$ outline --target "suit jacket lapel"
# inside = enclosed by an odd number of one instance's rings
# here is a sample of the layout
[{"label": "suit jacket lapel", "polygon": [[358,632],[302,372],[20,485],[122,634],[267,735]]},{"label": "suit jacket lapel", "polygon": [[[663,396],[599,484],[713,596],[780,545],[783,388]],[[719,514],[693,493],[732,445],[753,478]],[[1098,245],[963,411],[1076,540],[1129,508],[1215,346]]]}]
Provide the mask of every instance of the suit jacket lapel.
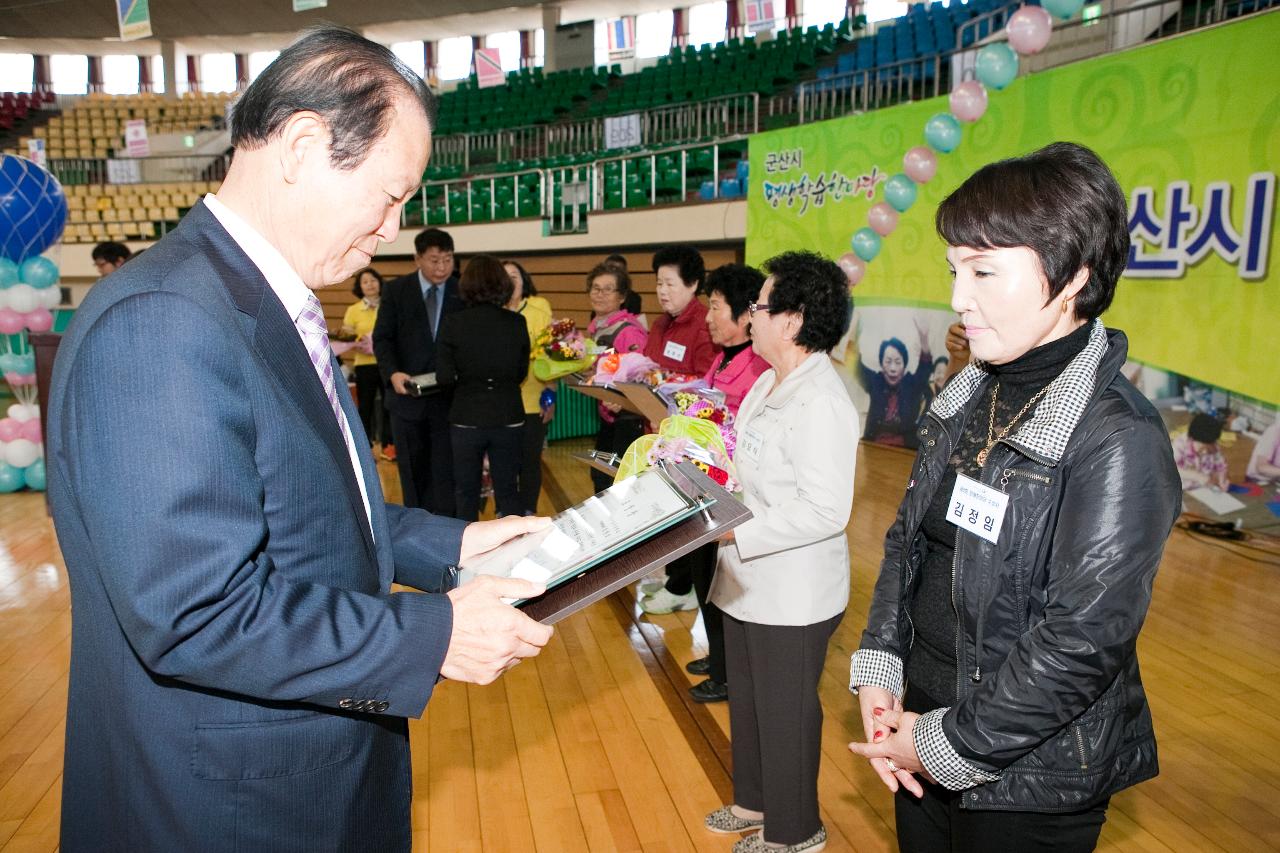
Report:
[{"label": "suit jacket lapel", "polygon": [[[183,221],[183,226],[193,228],[195,240],[202,242],[233,302],[239,310],[255,320],[253,342],[265,365],[291,400],[305,415],[305,419],[327,448],[337,469],[342,473],[349,501],[362,522],[360,526],[371,558],[375,556],[374,546],[358,485],[342,433],[316,371],[291,319],[258,268],[239,247],[204,204],[200,201]],[[338,388],[339,399],[350,395]],[[359,420],[355,419],[353,428],[359,428]],[[335,379],[342,375],[335,370]]]},{"label": "suit jacket lapel", "polygon": [[[389,530],[387,523],[384,497],[376,464],[371,451],[369,442],[348,388],[338,388],[338,395],[340,404],[351,428],[358,458],[362,472],[369,504],[370,518],[367,526],[373,533],[372,542],[366,542],[376,555],[381,587],[384,591],[388,590],[394,575],[394,569]],[[339,369],[336,358],[334,360],[334,371]]]}]

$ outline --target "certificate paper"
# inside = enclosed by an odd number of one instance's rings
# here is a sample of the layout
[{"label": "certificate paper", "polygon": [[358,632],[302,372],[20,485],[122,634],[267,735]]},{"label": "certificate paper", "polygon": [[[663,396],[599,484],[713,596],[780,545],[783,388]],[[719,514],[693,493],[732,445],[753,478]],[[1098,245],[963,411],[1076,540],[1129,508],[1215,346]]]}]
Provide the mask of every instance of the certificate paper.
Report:
[{"label": "certificate paper", "polygon": [[466,583],[481,574],[516,577],[544,583],[550,588],[574,577],[625,549],[698,512],[706,505],[686,494],[660,469],[652,469],[614,483],[606,490],[559,514],[548,529],[515,539],[460,566],[460,583]]}]

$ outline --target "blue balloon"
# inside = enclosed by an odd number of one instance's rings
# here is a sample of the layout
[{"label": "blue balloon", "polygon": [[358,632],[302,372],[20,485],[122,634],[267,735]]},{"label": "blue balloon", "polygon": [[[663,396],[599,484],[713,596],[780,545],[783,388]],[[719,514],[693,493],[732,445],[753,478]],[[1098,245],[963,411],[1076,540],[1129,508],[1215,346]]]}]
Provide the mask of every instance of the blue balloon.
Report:
[{"label": "blue balloon", "polygon": [[6,463],[0,462],[0,493],[7,493],[14,492],[22,488],[25,484],[25,480],[24,469],[20,469]]},{"label": "blue balloon", "polygon": [[27,354],[14,354],[14,358],[13,362],[14,366],[13,372],[24,374],[31,374],[35,373],[35,357],[32,352]]},{"label": "blue balloon", "polygon": [[0,155],[0,256],[18,263],[44,252],[61,237],[67,220],[67,201],[61,185],[51,173],[28,159],[10,155]]},{"label": "blue balloon", "polygon": [[21,356],[16,353],[5,353],[0,356],[0,373],[19,373],[23,372],[18,369],[22,364]]},{"label": "blue balloon", "polygon": [[19,268],[14,262],[6,258],[0,258],[0,289],[5,289],[19,282],[20,277]]},{"label": "blue balloon", "polygon": [[59,270],[55,263],[46,257],[37,255],[29,258],[20,265],[20,277],[22,282],[28,284],[37,289],[47,288],[55,284],[59,279]]},{"label": "blue balloon", "polygon": [[897,211],[901,213],[909,209],[916,199],[917,195],[917,186],[905,173],[898,173],[887,180],[884,185],[884,198]]},{"label": "blue balloon", "polygon": [[959,146],[962,136],[962,129],[958,120],[949,113],[939,113],[930,118],[926,124],[924,132],[926,141],[930,147],[941,153],[949,153]]},{"label": "blue balloon", "polygon": [[976,76],[981,83],[991,89],[1000,90],[1006,87],[1016,78],[1018,70],[1018,55],[1006,42],[996,42],[987,45],[978,52],[975,69]]},{"label": "blue balloon", "polygon": [[39,459],[23,470],[23,477],[26,485],[30,488],[37,491],[43,491],[46,487],[46,474],[45,463],[43,459]]},{"label": "blue balloon", "polygon": [[1084,0],[1041,0],[1041,6],[1052,15],[1062,20],[1068,20],[1081,10],[1084,4]]},{"label": "blue balloon", "polygon": [[869,227],[863,227],[854,233],[851,240],[851,248],[858,257],[865,262],[871,262],[878,254],[881,247],[881,237]]}]

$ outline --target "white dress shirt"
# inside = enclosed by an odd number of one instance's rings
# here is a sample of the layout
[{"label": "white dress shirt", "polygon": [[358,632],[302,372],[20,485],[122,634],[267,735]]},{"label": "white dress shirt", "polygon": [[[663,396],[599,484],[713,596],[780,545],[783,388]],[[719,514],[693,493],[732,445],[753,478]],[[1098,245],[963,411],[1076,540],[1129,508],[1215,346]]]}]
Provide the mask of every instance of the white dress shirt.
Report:
[{"label": "white dress shirt", "polygon": [[828,355],[814,352],[776,387],[776,370],[761,374],[743,401],[735,423],[737,442],[734,460],[752,518],[735,529],[735,540],[721,549],[709,599],[733,618],[760,624],[798,626],[819,623],[843,611],[848,604],[850,567],[845,529],[851,514],[857,448],[860,435],[858,414]]},{"label": "white dress shirt", "polygon": [[[207,207],[243,251],[260,271],[288,314],[305,348],[306,342],[297,326],[298,320],[311,292],[280,252],[240,216],[232,211],[212,194],[206,194],[203,199]],[[372,531],[369,499],[363,471],[350,427],[344,412],[339,411],[343,420],[342,430],[350,459],[366,512],[366,522]],[[334,367],[334,383],[341,381],[342,374]]]}]

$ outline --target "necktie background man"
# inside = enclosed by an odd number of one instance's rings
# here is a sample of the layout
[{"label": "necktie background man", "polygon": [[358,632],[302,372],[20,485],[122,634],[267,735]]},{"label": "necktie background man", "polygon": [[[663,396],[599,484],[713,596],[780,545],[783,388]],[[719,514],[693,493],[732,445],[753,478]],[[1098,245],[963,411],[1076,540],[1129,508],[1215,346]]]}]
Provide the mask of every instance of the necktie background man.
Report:
[{"label": "necktie background man", "polygon": [[[343,382],[338,384],[313,289],[346,280],[397,234],[401,206],[416,189],[428,158],[434,101],[424,84],[388,50],[343,29],[313,30],[280,55],[240,98],[230,121],[236,154],[221,190],[199,203],[173,233],[90,292],[63,341],[55,368],[48,435],[50,500],[72,587],[73,632],[62,819],[62,850],[409,850],[411,773],[405,717],[420,715],[439,676],[484,683],[545,644],[551,632],[499,600],[537,594],[541,588],[514,580],[452,588],[452,565],[546,521],[514,519],[470,525],[384,502],[369,445]],[[389,592],[393,580],[438,594]],[[160,453],[150,436],[167,436]]]}]

